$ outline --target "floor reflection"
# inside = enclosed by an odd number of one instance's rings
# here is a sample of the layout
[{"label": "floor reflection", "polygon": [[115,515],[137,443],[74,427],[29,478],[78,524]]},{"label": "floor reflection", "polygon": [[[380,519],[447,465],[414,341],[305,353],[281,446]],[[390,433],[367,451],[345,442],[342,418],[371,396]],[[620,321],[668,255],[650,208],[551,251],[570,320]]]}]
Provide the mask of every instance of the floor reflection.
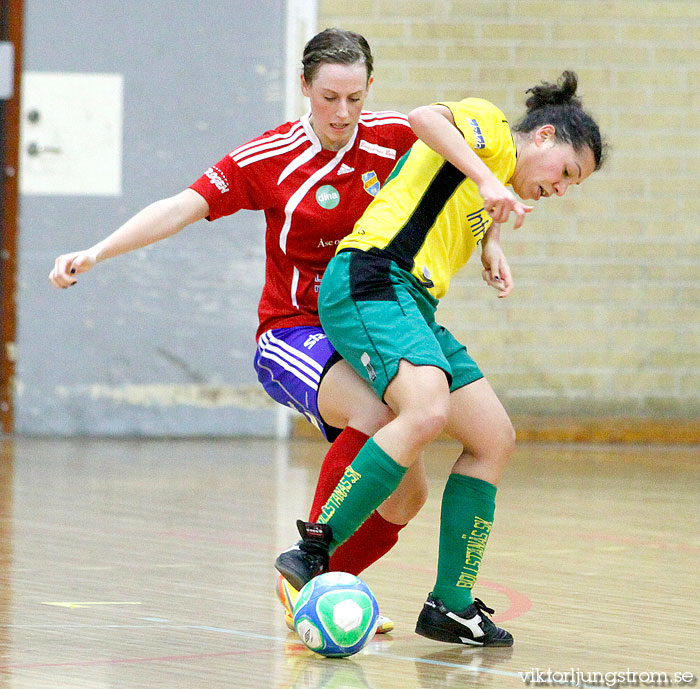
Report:
[{"label": "floor reflection", "polygon": [[462,689],[466,687],[476,687],[494,683],[494,676],[510,677],[513,673],[505,668],[513,654],[513,647],[497,648],[451,647],[422,655],[414,661],[421,688],[432,689],[437,686],[447,689]]}]

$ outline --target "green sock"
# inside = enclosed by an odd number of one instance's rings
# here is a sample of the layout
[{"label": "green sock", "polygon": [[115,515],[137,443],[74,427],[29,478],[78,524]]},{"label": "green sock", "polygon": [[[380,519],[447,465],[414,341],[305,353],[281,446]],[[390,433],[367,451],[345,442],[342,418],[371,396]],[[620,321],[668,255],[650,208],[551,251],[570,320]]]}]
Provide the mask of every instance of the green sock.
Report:
[{"label": "green sock", "polygon": [[455,612],[462,611],[473,602],[472,588],[476,580],[480,563],[492,525],[495,507],[496,486],[476,478],[452,473],[447,482],[443,496],[441,511],[440,536],[437,579],[433,592],[433,596],[442,600],[446,607]]},{"label": "green sock", "polygon": [[377,445],[373,438],[369,438],[346,471],[322,509],[318,522],[329,524],[333,530],[331,550],[346,541],[364,522],[377,507],[397,488],[407,469],[397,463]]}]

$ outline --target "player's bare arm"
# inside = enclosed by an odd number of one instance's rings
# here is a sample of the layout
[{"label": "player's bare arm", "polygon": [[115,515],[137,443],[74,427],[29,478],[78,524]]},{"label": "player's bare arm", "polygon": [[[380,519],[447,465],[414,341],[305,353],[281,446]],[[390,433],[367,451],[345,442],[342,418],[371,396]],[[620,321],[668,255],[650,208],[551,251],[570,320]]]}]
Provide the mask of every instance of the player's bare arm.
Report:
[{"label": "player's bare arm", "polygon": [[49,275],[49,279],[56,288],[66,288],[76,283],[76,275],[86,272],[102,261],[143,247],[175,234],[190,224],[207,216],[209,212],[209,206],[205,199],[192,189],[186,189],[178,194],[155,202],[144,208],[106,238],[86,250],[71,252],[58,257],[52,270]]},{"label": "player's bare arm", "polygon": [[482,277],[487,284],[499,290],[498,298],[508,297],[513,288],[514,284],[511,271],[504,252],[500,244],[500,227],[499,223],[493,223],[483,237],[481,245],[482,249],[481,260],[483,266]]},{"label": "player's bare arm", "polygon": [[484,207],[495,223],[505,223],[512,211],[516,214],[515,228],[520,227],[523,223],[525,215],[533,209],[518,201],[515,195],[503,185],[475,152],[469,146],[455,124],[452,112],[444,105],[435,104],[416,108],[408,114],[409,122],[415,134],[428,146],[454,165],[477,184],[479,192],[484,200]]}]

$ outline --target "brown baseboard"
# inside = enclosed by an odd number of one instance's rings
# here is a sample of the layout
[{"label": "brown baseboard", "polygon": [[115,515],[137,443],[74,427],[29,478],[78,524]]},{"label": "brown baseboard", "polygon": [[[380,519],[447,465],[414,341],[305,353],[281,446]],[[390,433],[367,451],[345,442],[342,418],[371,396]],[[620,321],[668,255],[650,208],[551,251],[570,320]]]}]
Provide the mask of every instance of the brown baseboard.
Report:
[{"label": "brown baseboard", "polygon": [[518,440],[522,442],[569,442],[657,444],[700,444],[700,420],[691,419],[616,417],[551,417],[518,415],[513,417],[513,423],[516,429]]},{"label": "brown baseboard", "polygon": [[[554,443],[583,442],[588,443],[679,444],[700,444],[700,420],[692,419],[617,417],[565,417],[536,415],[513,415],[512,419],[519,442],[545,442]],[[302,417],[294,420],[291,437],[300,438],[320,438],[318,431]]]}]

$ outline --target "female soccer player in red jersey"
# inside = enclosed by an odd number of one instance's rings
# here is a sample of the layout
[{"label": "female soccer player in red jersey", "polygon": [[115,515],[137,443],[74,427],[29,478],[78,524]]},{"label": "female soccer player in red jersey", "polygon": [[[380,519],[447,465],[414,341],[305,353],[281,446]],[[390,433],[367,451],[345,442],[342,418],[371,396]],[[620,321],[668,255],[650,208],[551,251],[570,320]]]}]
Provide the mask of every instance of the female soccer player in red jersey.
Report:
[{"label": "female soccer player in red jersey", "polygon": [[[99,262],[164,239],[200,219],[214,220],[242,209],[263,210],[266,217],[266,279],[260,303],[255,366],[260,382],[273,399],[304,414],[333,443],[322,465],[310,518],[314,521],[341,476],[367,438],[392,418],[389,408],[380,402],[361,378],[338,356],[321,328],[317,308],[318,291],[322,275],[340,240],[347,235],[399,160],[416,140],[405,116],[395,112],[362,111],[372,80],[373,59],[366,39],[350,31],[327,29],[310,40],[304,49],[301,88],[310,101],[310,112],[296,121],[282,125],[233,150],[181,193],[148,205],[109,236],[88,249],[58,256],[49,278],[55,286],[64,288],[76,283],[76,276],[93,268]],[[396,544],[399,530],[416,514],[426,499],[427,486],[420,461],[408,474],[398,491],[375,511],[360,531],[335,553],[331,568],[358,574]],[[507,283],[510,274],[501,253],[491,255],[494,271]]]}]

